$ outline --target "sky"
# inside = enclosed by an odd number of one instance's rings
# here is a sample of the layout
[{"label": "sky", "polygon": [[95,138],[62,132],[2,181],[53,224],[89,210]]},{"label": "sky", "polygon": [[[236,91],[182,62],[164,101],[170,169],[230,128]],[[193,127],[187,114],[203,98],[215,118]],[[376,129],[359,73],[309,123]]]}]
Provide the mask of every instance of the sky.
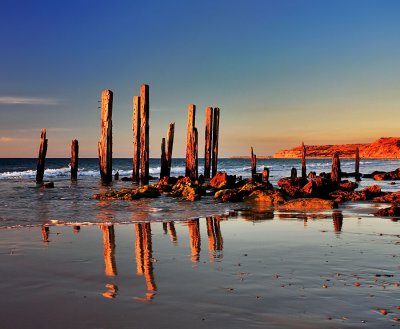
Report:
[{"label": "sky", "polygon": [[189,103],[195,103],[197,111],[196,123],[199,133],[199,156],[203,157],[205,108],[211,106],[221,108],[219,151],[220,156],[248,155],[252,145],[257,155],[272,155],[276,150],[294,147],[304,141],[307,145],[372,142],[380,137],[400,137],[400,1],[394,0],[208,0],[196,1],[178,0],[114,1],[92,0],[1,0],[0,25],[0,157],[37,157],[41,127],[47,129],[48,157],[70,157],[71,139],[79,139],[81,157],[97,157],[97,141],[100,136],[100,120],[99,101],[102,90],[109,89],[114,92],[113,115],[113,157],[132,157],[132,97],[139,94],[140,84],[145,83],[150,85],[150,157],[160,157],[161,138],[166,137],[169,122],[175,122],[174,157],[185,156],[187,109]]}]

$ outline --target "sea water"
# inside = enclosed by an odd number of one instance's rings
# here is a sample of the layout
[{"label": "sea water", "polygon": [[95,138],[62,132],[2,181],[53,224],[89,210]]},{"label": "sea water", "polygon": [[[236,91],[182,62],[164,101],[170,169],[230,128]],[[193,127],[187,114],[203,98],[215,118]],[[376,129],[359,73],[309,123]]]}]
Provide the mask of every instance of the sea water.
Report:
[{"label": "sea water", "polygon": [[[37,187],[35,183],[36,167],[36,159],[19,159],[0,159],[0,227],[7,227],[39,225],[49,223],[122,223],[144,221],[156,221],[179,220],[226,213],[232,210],[237,210],[247,206],[240,203],[218,203],[210,197],[205,197],[197,202],[190,202],[164,196],[154,199],[146,199],[131,201],[118,201],[106,202],[93,199],[91,195],[111,189],[132,187],[132,182],[114,181],[111,186],[106,187],[101,185],[97,159],[79,159],[78,181],[72,184],[70,180],[69,159],[62,158],[52,159],[46,159],[45,181],[54,181],[55,189],[46,189]],[[295,167],[300,173],[301,164],[299,159],[259,159],[257,163],[257,171],[261,172],[264,167],[268,167],[270,171],[270,182],[275,185],[280,178],[290,176],[291,168]],[[250,159],[219,159],[218,170],[225,171],[229,174],[249,178],[251,174]],[[396,160],[361,160],[359,170],[363,173],[370,173],[377,170],[390,171],[400,167],[400,162]],[[132,159],[113,159],[113,173],[119,172],[120,178],[131,176],[132,168]],[[331,159],[307,159],[307,171],[330,172],[331,166]],[[359,188],[378,183],[384,191],[398,191],[398,185],[389,181],[377,182],[370,179],[363,179]],[[176,176],[184,175],[185,169],[185,159],[173,159],[171,171],[171,175]],[[154,178],[154,183],[160,174],[160,159],[150,159],[150,173]],[[343,172],[354,172],[354,160],[342,159],[340,164]],[[199,159],[199,173],[203,172],[203,159]]]}]

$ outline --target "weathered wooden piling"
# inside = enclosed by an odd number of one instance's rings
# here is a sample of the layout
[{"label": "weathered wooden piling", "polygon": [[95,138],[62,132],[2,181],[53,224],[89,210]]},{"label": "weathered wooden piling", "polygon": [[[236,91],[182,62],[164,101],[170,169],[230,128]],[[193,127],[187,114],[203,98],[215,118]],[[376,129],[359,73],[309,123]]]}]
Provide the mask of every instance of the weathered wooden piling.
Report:
[{"label": "weathered wooden piling", "polygon": [[73,141],[72,139],[71,150],[71,181],[77,181],[78,171],[78,161],[79,147],[78,140],[74,139]]},{"label": "weathered wooden piling", "polygon": [[166,143],[165,138],[162,138],[161,147],[161,153],[160,170],[160,179],[162,179],[165,175],[166,177],[167,170],[168,164],[167,166],[166,153]]},{"label": "weathered wooden piling", "polygon": [[269,168],[265,167],[264,166],[262,173],[262,182],[267,183],[269,182]]},{"label": "weathered wooden piling", "polygon": [[195,127],[195,116],[196,108],[194,104],[189,104],[188,109],[187,137],[186,154],[186,165],[185,176],[190,178],[193,180],[197,180],[197,169],[196,164],[197,160],[196,159],[197,147],[196,143],[197,139],[197,130]]},{"label": "weathered wooden piling", "polygon": [[133,161],[132,180],[138,183],[140,175],[140,141],[140,128],[141,124],[140,117],[140,96],[133,96],[133,114],[132,119],[133,141]]},{"label": "weathered wooden piling", "polygon": [[140,137],[141,146],[140,150],[141,154],[141,183],[144,185],[148,184],[149,180],[149,86],[145,84],[142,84],[140,90],[140,129],[141,139]]},{"label": "weathered wooden piling", "polygon": [[210,177],[211,168],[212,152],[212,143],[213,121],[213,108],[211,107],[207,107],[206,109],[205,120],[205,153],[204,157],[205,161],[204,168],[204,178],[209,179]]},{"label": "weathered wooden piling", "polygon": [[293,167],[291,170],[291,179],[293,180],[297,178],[297,169]]},{"label": "weathered wooden piling", "polygon": [[355,177],[356,181],[361,181],[359,170],[360,161],[359,152],[359,148],[357,147],[355,151]]},{"label": "weathered wooden piling", "polygon": [[170,177],[172,161],[173,146],[174,138],[175,123],[170,123],[167,135],[167,140],[166,159],[167,166],[166,171],[166,176]]},{"label": "weathered wooden piling", "polygon": [[47,151],[48,141],[46,138],[46,129],[42,128],[41,130],[41,134],[39,152],[37,164],[36,183],[38,184],[42,184],[43,182],[44,173],[45,167],[45,160]]},{"label": "weathered wooden piling", "polygon": [[256,174],[256,169],[257,163],[256,154],[254,154],[253,149],[253,147],[251,147],[251,174],[253,178]]},{"label": "weathered wooden piling", "polygon": [[341,180],[341,172],[340,165],[339,152],[335,152],[332,159],[332,163],[331,178],[332,182],[336,184],[339,184]]},{"label": "weathered wooden piling", "polygon": [[213,144],[212,151],[212,177],[216,176],[218,164],[218,147],[219,131],[219,127],[220,109],[216,107],[213,111],[213,119],[212,132],[213,130],[212,137],[212,146]]},{"label": "weathered wooden piling", "polygon": [[99,163],[101,178],[104,183],[112,182],[112,115],[113,93],[111,90],[103,90],[101,98],[101,135],[100,139],[98,143],[98,149]]},{"label": "weathered wooden piling", "polygon": [[307,178],[306,163],[306,145],[305,147],[304,142],[302,142],[302,156],[301,160],[302,168],[302,178]]}]

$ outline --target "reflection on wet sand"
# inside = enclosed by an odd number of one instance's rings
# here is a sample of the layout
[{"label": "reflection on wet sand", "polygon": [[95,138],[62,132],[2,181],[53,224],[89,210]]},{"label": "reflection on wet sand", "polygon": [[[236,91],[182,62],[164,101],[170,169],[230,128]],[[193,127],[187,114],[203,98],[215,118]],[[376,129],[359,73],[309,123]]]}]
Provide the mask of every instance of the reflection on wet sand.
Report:
[{"label": "reflection on wet sand", "polygon": [[220,219],[216,217],[207,217],[206,222],[207,220],[207,232],[209,240],[209,249],[210,259],[212,260],[216,258],[222,258],[222,253],[215,253],[223,250],[223,240],[220,228]]},{"label": "reflection on wet sand", "polygon": [[177,238],[177,234],[175,228],[174,222],[172,221],[171,221],[166,224],[168,224],[168,228],[171,239],[172,242],[176,244],[178,239]]},{"label": "reflection on wet sand", "polygon": [[197,263],[199,261],[200,257],[201,245],[200,230],[199,219],[192,219],[194,220],[187,221],[189,232],[191,251],[191,259],[193,263]]},{"label": "reflection on wet sand", "polygon": [[154,277],[153,269],[152,254],[152,245],[151,228],[150,223],[140,223],[135,225],[136,235],[135,249],[137,269],[137,274],[145,277],[148,292],[146,294],[146,298],[136,298],[137,300],[146,301],[151,301],[157,289]]},{"label": "reflection on wet sand", "polygon": [[100,225],[100,228],[103,232],[104,255],[105,268],[105,272],[106,276],[111,277],[113,277],[117,275],[117,269],[115,259],[115,239],[114,226],[112,225]]},{"label": "reflection on wet sand", "polygon": [[342,211],[333,211],[332,214],[333,224],[335,233],[340,234],[341,230],[342,230],[343,220],[343,216]]},{"label": "reflection on wet sand", "polygon": [[49,227],[45,225],[42,225],[41,229],[42,235],[42,241],[47,245],[49,242],[48,237],[49,239]]}]

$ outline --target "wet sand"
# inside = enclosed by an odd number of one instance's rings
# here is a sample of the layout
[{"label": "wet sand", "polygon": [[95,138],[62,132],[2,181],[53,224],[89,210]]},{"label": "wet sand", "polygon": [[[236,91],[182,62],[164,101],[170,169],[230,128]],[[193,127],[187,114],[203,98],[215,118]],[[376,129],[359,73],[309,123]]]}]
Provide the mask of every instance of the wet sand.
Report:
[{"label": "wet sand", "polygon": [[342,209],[324,212],[276,212],[262,208],[236,213],[229,217],[201,218],[183,222],[158,222],[114,225],[64,226],[49,226],[48,231],[39,227],[0,230],[0,288],[2,295],[0,302],[1,328],[253,328],[392,328],[400,325],[395,319],[400,317],[399,257],[400,239],[399,222],[372,216],[369,206],[357,206],[350,204]]}]

